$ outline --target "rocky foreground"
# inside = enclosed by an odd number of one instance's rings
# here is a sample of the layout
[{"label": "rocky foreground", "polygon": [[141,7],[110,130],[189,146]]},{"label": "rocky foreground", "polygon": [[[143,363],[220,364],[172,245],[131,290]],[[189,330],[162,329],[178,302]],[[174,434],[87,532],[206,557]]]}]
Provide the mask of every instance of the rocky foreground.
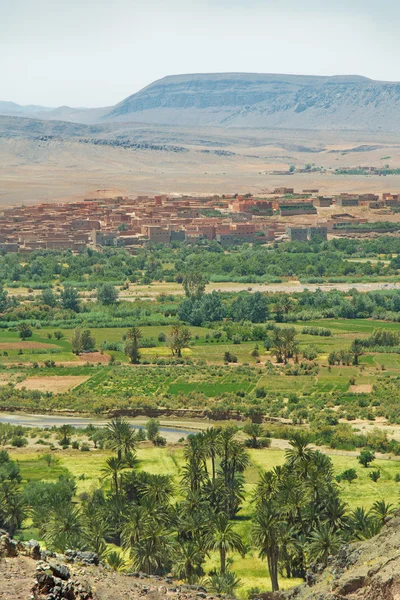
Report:
[{"label": "rocky foreground", "polygon": [[[0,600],[134,600],[138,599],[159,600],[167,598],[177,600],[214,599],[200,586],[183,585],[167,577],[148,576],[142,573],[119,574],[100,564],[96,554],[89,552],[67,552],[65,556],[42,551],[37,541],[18,543],[5,534],[0,537]],[[310,570],[305,584],[283,593],[267,593],[258,595],[259,600],[400,600],[400,512],[389,521],[378,536],[367,541],[344,546],[336,557],[331,559],[326,569],[316,568]]]},{"label": "rocky foreground", "polygon": [[172,579],[146,575],[142,573],[122,574],[116,573],[100,564],[97,555],[91,552],[68,552],[62,555],[42,551],[38,543],[34,541],[23,543],[10,539],[7,534],[0,537],[0,600],[135,600],[143,597],[149,600],[159,600],[167,598],[171,600],[192,600],[205,599],[212,600],[213,596],[207,594],[205,589],[199,586],[180,585]]}]

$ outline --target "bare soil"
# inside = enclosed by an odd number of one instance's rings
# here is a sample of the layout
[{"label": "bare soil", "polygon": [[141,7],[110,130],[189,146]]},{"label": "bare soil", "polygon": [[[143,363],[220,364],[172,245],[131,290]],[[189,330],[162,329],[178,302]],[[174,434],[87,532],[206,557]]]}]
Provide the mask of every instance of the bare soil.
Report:
[{"label": "bare soil", "polygon": [[22,382],[19,383],[15,386],[20,389],[25,388],[28,390],[39,390],[43,392],[63,393],[75,388],[89,379],[89,376],[46,376],[40,377],[29,377]]},{"label": "bare soil", "polygon": [[19,342],[0,342],[0,350],[13,350],[13,349],[17,350],[22,349],[22,350],[27,349],[51,348],[58,348],[58,346],[53,344],[49,344],[40,342],[24,341]]}]

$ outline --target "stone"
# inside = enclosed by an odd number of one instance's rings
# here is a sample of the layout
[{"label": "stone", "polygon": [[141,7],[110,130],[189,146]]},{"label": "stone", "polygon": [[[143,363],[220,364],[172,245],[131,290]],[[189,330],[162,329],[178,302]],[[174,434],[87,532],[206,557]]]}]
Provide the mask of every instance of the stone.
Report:
[{"label": "stone", "polygon": [[70,572],[67,566],[57,563],[51,563],[50,562],[49,567],[53,575],[65,581],[69,579],[70,577]]}]

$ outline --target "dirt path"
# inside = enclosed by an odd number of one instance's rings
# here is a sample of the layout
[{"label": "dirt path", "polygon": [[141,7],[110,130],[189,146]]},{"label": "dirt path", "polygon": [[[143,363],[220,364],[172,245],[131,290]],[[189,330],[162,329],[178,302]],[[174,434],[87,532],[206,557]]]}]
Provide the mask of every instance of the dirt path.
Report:
[{"label": "dirt path", "polygon": [[[206,285],[206,292],[209,293],[213,291],[226,292],[231,292],[248,291],[252,293],[257,292],[268,292],[273,293],[284,292],[288,293],[301,292],[306,289],[313,292],[319,289],[323,291],[337,290],[346,292],[351,289],[355,289],[361,292],[367,292],[388,289],[393,290],[400,289],[400,282],[393,282],[387,283],[383,282],[355,283],[336,283],[304,284],[296,280],[279,283],[270,284],[214,283]],[[162,294],[171,294],[180,296],[184,294],[182,286],[171,284],[166,284],[161,283],[147,286],[131,286],[128,292],[122,292],[119,298],[133,302],[138,298],[143,299],[156,297]]]}]

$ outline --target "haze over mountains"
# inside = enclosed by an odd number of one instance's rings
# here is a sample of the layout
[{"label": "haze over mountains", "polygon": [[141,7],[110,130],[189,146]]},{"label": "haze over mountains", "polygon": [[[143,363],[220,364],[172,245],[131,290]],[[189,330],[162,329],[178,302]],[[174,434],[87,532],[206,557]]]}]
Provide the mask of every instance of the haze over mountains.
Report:
[{"label": "haze over mountains", "polygon": [[227,73],[223,74],[200,74],[168,76],[153,83],[112,107],[90,109],[63,107],[53,109],[37,106],[22,107],[9,102],[0,102],[0,114],[48,120],[60,120],[86,124],[105,124],[131,122],[178,126],[203,127],[201,126],[302,129],[319,130],[400,131],[400,83],[376,81],[358,76],[336,76],[332,77],[262,74]]}]

